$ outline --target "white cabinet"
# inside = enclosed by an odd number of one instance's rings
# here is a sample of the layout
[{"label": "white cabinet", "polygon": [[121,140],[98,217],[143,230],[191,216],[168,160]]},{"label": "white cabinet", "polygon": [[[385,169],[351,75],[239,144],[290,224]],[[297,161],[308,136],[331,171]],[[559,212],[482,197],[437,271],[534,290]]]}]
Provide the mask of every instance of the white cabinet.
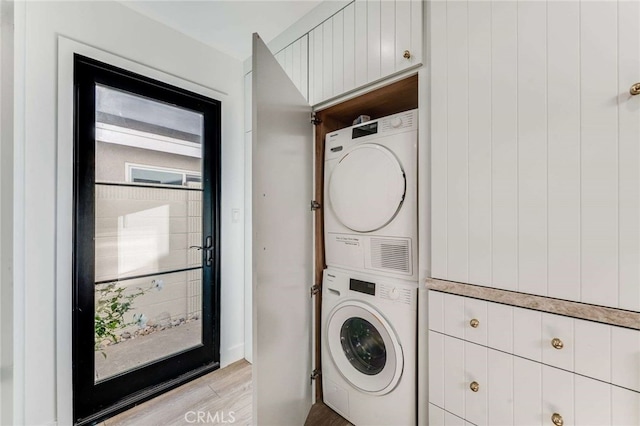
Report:
[{"label": "white cabinet", "polygon": [[306,34],[274,55],[276,59],[285,71],[296,87],[308,102],[309,98],[308,93],[308,35]]},{"label": "white cabinet", "polygon": [[[634,330],[444,293],[429,291],[429,404],[438,408],[429,416],[440,422],[443,416],[453,422],[465,421],[477,425],[550,425],[554,416],[561,416],[565,425],[640,425],[640,331]],[[474,334],[483,327],[483,334]]]},{"label": "white cabinet", "polygon": [[421,64],[422,60],[422,2],[418,0],[356,0],[309,32],[309,99],[311,104],[316,104],[372,82],[382,79],[407,68]]},{"label": "white cabinet", "polygon": [[617,308],[640,311],[640,163],[640,96],[630,96],[629,87],[640,80],[640,3],[636,1],[554,1],[550,2],[493,0],[485,2],[432,1],[426,26],[430,32],[431,106],[431,139],[432,277]]}]

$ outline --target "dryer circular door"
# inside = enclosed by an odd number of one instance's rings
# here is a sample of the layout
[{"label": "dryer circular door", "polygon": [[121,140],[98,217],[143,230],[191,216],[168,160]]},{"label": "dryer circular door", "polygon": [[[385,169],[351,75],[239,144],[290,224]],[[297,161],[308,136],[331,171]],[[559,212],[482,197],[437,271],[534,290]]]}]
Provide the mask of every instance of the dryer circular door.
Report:
[{"label": "dryer circular door", "polygon": [[399,211],[404,200],[406,189],[406,182],[404,170],[395,155],[385,147],[377,144],[365,143],[357,146],[345,154],[336,165],[331,174],[328,189],[329,201],[337,219],[346,227],[357,232],[370,232],[375,231],[385,226],[392,221]]},{"label": "dryer circular door", "polygon": [[358,301],[346,301],[336,306],[331,312],[328,319],[325,341],[328,345],[332,359],[341,375],[356,388],[365,392],[376,395],[383,395],[392,391],[398,383],[402,374],[404,361],[402,348],[394,331],[382,315],[369,305]]}]

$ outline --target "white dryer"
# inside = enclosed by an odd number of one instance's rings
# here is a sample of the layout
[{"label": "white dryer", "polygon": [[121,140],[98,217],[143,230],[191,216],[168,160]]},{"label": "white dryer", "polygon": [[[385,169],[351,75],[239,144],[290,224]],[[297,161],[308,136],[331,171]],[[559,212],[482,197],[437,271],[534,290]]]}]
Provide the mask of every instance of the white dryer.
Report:
[{"label": "white dryer", "polygon": [[417,247],[417,110],[411,110],[371,121],[327,134],[325,142],[324,197],[324,226],[326,265],[411,280],[417,280],[416,252]]},{"label": "white dryer", "polygon": [[356,426],[371,425],[415,425],[417,416],[417,379],[416,375],[417,355],[417,283],[327,268],[324,272],[323,281],[322,325],[322,374],[324,403]]}]

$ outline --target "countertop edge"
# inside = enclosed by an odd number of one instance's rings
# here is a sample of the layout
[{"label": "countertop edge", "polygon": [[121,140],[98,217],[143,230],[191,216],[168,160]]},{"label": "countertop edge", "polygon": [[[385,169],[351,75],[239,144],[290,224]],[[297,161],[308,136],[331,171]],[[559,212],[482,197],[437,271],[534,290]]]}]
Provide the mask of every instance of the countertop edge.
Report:
[{"label": "countertop edge", "polygon": [[555,314],[638,330],[640,330],[640,312],[636,312],[607,307],[528,294],[464,283],[429,278],[425,280],[427,289],[509,305]]}]

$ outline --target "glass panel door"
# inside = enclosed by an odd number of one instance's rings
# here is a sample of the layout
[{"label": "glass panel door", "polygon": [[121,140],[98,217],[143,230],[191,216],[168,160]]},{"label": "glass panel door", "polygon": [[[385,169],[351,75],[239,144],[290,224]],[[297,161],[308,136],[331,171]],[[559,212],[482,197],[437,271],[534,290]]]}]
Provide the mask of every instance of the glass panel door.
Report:
[{"label": "glass panel door", "polygon": [[[204,119],[202,113],[191,111],[103,85],[96,85],[95,220],[95,380],[100,381],[201,344],[202,248],[202,140]],[[187,180],[187,175],[198,179]]]},{"label": "glass panel door", "polygon": [[75,64],[76,114],[75,159],[74,276],[74,417],[77,424],[94,423],[150,397],[219,366],[219,240],[220,150],[220,105],[218,101],[85,58],[77,55]]}]

